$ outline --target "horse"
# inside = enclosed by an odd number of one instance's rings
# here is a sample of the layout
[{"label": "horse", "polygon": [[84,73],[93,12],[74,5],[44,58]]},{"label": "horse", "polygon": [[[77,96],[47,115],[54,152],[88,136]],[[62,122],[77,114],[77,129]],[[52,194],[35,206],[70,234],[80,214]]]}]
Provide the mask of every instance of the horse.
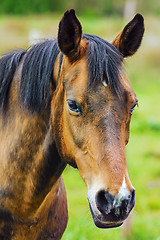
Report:
[{"label": "horse", "polygon": [[134,54],[138,49],[142,41],[144,30],[144,19],[139,13],[130,21],[111,43],[97,36],[82,33],[82,26],[75,14],[75,10],[71,9],[65,12],[59,24],[58,35],[57,39],[44,41],[33,46],[26,50],[20,49],[4,54],[0,60],[0,201],[0,239],[9,240],[45,240],[60,240],[67,226],[68,216],[66,193],[64,183],[61,175],[67,164],[78,169],[88,189],[87,196],[91,213],[96,226],[100,228],[111,228],[120,226],[128,216],[135,203],[135,190],[131,183],[128,174],[125,153],[125,147],[129,139],[129,125],[134,109],[138,104],[138,100],[130,85],[123,68],[123,59]]}]

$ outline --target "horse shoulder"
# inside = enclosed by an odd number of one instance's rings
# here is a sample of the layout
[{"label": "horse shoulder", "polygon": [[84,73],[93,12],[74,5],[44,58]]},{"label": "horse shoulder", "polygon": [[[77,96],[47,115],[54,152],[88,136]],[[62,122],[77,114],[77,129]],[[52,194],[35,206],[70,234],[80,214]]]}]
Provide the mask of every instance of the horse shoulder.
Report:
[{"label": "horse shoulder", "polygon": [[[34,239],[41,240],[45,240],[43,239],[50,240],[60,240],[66,228],[68,220],[68,216],[67,201],[65,188],[64,183],[62,177],[59,178],[59,179],[48,194],[44,200],[40,207],[37,211],[35,215],[35,220],[36,218],[38,222],[34,228],[34,224],[33,226],[33,231],[31,231],[31,236],[34,236],[36,232],[38,232],[38,236]],[[41,229],[41,231],[38,230]]]}]

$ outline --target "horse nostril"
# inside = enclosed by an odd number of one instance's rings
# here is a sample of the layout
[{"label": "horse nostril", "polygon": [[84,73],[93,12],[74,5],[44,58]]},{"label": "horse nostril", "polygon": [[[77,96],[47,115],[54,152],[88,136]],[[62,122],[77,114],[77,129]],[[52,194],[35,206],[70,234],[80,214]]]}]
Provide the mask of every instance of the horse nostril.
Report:
[{"label": "horse nostril", "polygon": [[127,209],[129,203],[129,199],[126,199],[122,201],[122,205],[121,206],[122,209]]},{"label": "horse nostril", "polygon": [[110,213],[112,208],[113,208],[113,205],[114,197],[106,191],[104,190],[102,190],[98,192],[96,197],[96,201],[97,207],[99,210],[101,212],[105,214],[106,214]]},{"label": "horse nostril", "polygon": [[121,208],[125,210],[125,208],[128,214],[130,211],[131,211],[135,204],[135,190],[132,190],[130,194],[127,199],[125,199],[122,201]]}]

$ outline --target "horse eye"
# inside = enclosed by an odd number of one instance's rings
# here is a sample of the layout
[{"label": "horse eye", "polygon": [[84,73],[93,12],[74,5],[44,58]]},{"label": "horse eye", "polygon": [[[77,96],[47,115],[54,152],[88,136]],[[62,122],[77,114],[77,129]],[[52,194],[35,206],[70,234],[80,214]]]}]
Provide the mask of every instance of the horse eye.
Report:
[{"label": "horse eye", "polygon": [[69,110],[73,112],[73,113],[77,113],[78,115],[81,114],[81,108],[78,103],[74,100],[67,100],[67,103]]},{"label": "horse eye", "polygon": [[132,115],[136,106],[138,106],[138,102],[136,102],[132,107],[130,111],[131,116]]}]

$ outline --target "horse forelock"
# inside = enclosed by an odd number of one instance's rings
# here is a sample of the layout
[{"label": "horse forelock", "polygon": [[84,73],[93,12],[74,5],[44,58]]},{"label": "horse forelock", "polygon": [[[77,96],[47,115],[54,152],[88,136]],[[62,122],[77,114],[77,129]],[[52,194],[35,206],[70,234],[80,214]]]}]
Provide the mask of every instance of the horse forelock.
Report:
[{"label": "horse forelock", "polygon": [[103,85],[108,85],[113,92],[119,96],[121,95],[122,91],[122,87],[120,79],[121,78],[121,74],[123,58],[119,51],[111,44],[105,40],[99,37],[94,35],[85,34],[84,33],[83,38],[87,40],[88,44],[87,51],[87,59],[88,69],[89,73],[88,86],[92,86],[95,88],[99,83],[103,83]]}]

